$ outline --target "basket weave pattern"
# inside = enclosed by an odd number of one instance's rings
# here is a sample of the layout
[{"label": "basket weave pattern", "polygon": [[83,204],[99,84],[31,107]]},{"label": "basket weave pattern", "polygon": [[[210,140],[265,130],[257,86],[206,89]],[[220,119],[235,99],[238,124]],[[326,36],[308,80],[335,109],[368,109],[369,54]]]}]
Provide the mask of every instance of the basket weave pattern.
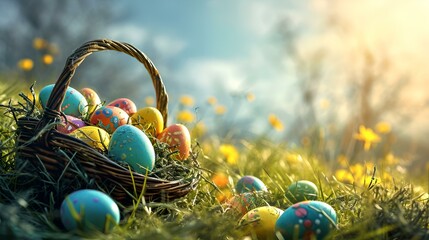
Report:
[{"label": "basket weave pattern", "polygon": [[57,131],[55,126],[60,123],[64,116],[60,109],[68,86],[76,70],[86,57],[95,52],[107,50],[112,50],[128,54],[144,65],[150,76],[156,93],[156,106],[163,116],[165,126],[168,115],[168,96],[160,74],[152,62],[146,55],[130,44],[104,39],[88,41],[77,49],[67,60],[64,68],[53,89],[41,118],[25,117],[18,119],[17,158],[28,161],[38,169],[42,168],[47,170],[53,178],[73,178],[75,174],[67,168],[72,165],[77,166],[85,172],[88,176],[96,181],[98,185],[102,185],[109,190],[109,194],[117,201],[126,203],[137,196],[132,195],[135,190],[140,191],[144,188],[144,198],[149,201],[168,201],[182,197],[195,188],[199,178],[199,173],[190,182],[183,179],[171,181],[143,175],[125,168],[80,140]]}]

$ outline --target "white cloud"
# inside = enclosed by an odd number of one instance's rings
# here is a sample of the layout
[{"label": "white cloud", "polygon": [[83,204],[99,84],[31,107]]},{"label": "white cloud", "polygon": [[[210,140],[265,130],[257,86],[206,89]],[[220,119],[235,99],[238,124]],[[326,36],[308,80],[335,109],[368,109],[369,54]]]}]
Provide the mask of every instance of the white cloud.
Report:
[{"label": "white cloud", "polygon": [[193,83],[198,89],[203,89],[213,95],[216,87],[221,87],[223,91],[239,91],[245,87],[246,77],[242,64],[236,61],[217,59],[193,59],[186,62],[181,71],[180,75],[187,78],[189,82]]},{"label": "white cloud", "polygon": [[146,30],[142,27],[134,24],[128,23],[120,23],[122,24],[118,24],[110,26],[107,31],[106,36],[108,38],[109,38],[120,41],[131,43],[134,45],[138,45],[140,46],[147,42],[148,40],[148,34]]},{"label": "white cloud", "polygon": [[186,47],[186,43],[182,40],[177,38],[171,37],[164,35],[158,35],[153,38],[153,44],[156,50],[163,56],[174,56],[178,54],[180,52]]}]

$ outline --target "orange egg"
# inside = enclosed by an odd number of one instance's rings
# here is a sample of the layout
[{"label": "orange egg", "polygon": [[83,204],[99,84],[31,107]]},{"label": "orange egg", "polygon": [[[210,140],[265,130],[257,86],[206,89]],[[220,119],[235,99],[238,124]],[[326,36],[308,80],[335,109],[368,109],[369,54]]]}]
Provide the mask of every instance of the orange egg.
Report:
[{"label": "orange egg", "polygon": [[155,137],[162,132],[164,125],[164,121],[162,115],[159,110],[153,107],[145,107],[140,109],[131,117],[133,125],[144,131],[148,134],[154,137]]},{"label": "orange egg", "polygon": [[87,101],[88,105],[88,113],[90,114],[92,113],[101,106],[101,101],[98,95],[93,89],[89,88],[84,88],[80,90],[80,91]]},{"label": "orange egg", "polygon": [[119,108],[111,106],[105,106],[96,110],[92,115],[90,119],[90,123],[99,127],[105,130],[110,134],[114,132],[119,126],[127,124],[130,121],[129,116],[125,111]]},{"label": "orange egg", "polygon": [[175,159],[181,160],[185,160],[190,156],[191,146],[191,140],[189,131],[185,125],[179,124],[173,124],[164,129],[157,137],[161,142],[168,144],[172,151],[177,151],[177,153],[173,155]]},{"label": "orange egg", "polygon": [[106,105],[108,106],[112,106],[120,108],[123,110],[130,116],[137,112],[137,108],[135,103],[131,100],[127,98],[118,98]]}]

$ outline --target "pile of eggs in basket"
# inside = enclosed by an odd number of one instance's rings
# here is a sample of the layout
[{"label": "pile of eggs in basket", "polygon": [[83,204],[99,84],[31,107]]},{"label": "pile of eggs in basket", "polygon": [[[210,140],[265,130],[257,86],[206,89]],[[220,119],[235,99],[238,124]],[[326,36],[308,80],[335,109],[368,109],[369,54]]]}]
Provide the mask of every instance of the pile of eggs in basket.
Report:
[{"label": "pile of eggs in basket", "polygon": [[285,196],[291,204],[284,210],[274,206],[270,206],[264,201],[262,195],[268,191],[267,187],[260,179],[253,176],[242,176],[235,185],[235,190],[238,195],[233,196],[227,203],[235,216],[239,216],[237,227],[244,235],[257,239],[323,239],[335,229],[337,224],[337,216],[335,211],[332,206],[322,201],[318,201],[318,189],[316,185],[310,181],[302,180],[291,183],[287,188],[285,192]]},{"label": "pile of eggs in basket", "polygon": [[[164,143],[171,152],[171,156],[176,160],[185,160],[190,156],[191,148],[191,140],[189,130],[183,124],[172,124],[164,129],[164,120],[160,111],[153,107],[145,107],[138,109],[135,103],[127,98],[119,98],[107,104],[102,104],[101,99],[95,91],[89,88],[84,88],[79,91],[71,87],[67,87],[61,109],[65,117],[57,127],[58,131],[72,136],[81,140],[98,151],[107,154],[109,158],[120,163],[126,163],[136,172],[144,174],[153,169],[155,164],[155,149],[153,145],[156,141]],[[67,230],[75,230],[87,232],[97,231],[108,233],[119,223],[120,215],[118,206],[110,196],[98,190],[82,189],[71,193],[64,198],[60,209],[61,221]],[[42,88],[38,96],[38,101],[44,110],[54,87],[53,83]]]},{"label": "pile of eggs in basket", "polygon": [[[108,154],[109,158],[115,161],[128,164],[134,171],[144,174],[148,171],[152,170],[155,164],[155,151],[153,146],[154,138],[168,145],[173,154],[173,158],[179,160],[184,160],[189,157],[191,149],[191,142],[189,130],[183,124],[172,124],[164,129],[164,120],[159,110],[153,107],[144,107],[138,109],[135,103],[127,98],[119,98],[107,104],[103,105],[99,97],[95,91],[89,88],[84,88],[79,91],[71,87],[68,87],[60,110],[65,114],[66,119],[63,119],[63,124],[58,125],[57,130],[61,132],[75,137],[83,141],[89,145],[102,152]],[[42,107],[45,108],[54,87],[53,83],[42,88],[39,94],[39,100]]]}]

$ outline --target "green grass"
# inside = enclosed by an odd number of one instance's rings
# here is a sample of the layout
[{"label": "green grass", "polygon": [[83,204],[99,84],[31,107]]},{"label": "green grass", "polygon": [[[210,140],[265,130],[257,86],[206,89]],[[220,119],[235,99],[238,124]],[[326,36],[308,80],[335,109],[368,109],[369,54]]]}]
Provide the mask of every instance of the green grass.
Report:
[{"label": "green grass", "polygon": [[[237,147],[239,154],[236,164],[227,163],[223,154],[218,150],[222,140],[214,136],[200,140],[202,149],[198,159],[203,169],[203,177],[196,189],[185,197],[168,203],[142,203],[137,206],[131,206],[123,210],[120,225],[110,234],[95,233],[90,236],[64,231],[59,221],[58,202],[53,201],[39,202],[32,193],[43,190],[38,186],[27,184],[22,188],[22,179],[28,179],[26,175],[15,169],[15,159],[13,153],[15,145],[14,119],[2,109],[0,114],[1,130],[0,199],[0,239],[77,239],[84,238],[107,239],[242,239],[243,235],[236,227],[240,217],[223,202],[219,202],[216,196],[222,193],[234,192],[234,184],[242,175],[255,175],[267,185],[269,192],[260,197],[259,205],[272,205],[284,210],[292,204],[284,197],[287,186],[296,180],[305,179],[315,182],[320,192],[319,200],[327,202],[335,209],[338,217],[338,229],[327,238],[332,239],[429,239],[429,203],[424,191],[415,184],[411,176],[405,176],[391,172],[391,180],[383,180],[382,173],[386,170],[379,168],[369,169],[364,174],[367,180],[363,185],[358,180],[354,185],[336,178],[334,170],[325,166],[329,165],[323,157],[312,154],[310,150],[305,148],[291,148],[284,142],[277,142],[265,137],[249,140],[239,140]],[[210,179],[215,172],[223,172],[229,176],[229,182],[227,186],[220,189]],[[49,185],[52,196],[61,196],[61,185],[56,182],[50,182],[47,175],[44,183]],[[16,98],[16,91],[9,90],[0,100],[3,105],[8,105],[10,98]]]}]

